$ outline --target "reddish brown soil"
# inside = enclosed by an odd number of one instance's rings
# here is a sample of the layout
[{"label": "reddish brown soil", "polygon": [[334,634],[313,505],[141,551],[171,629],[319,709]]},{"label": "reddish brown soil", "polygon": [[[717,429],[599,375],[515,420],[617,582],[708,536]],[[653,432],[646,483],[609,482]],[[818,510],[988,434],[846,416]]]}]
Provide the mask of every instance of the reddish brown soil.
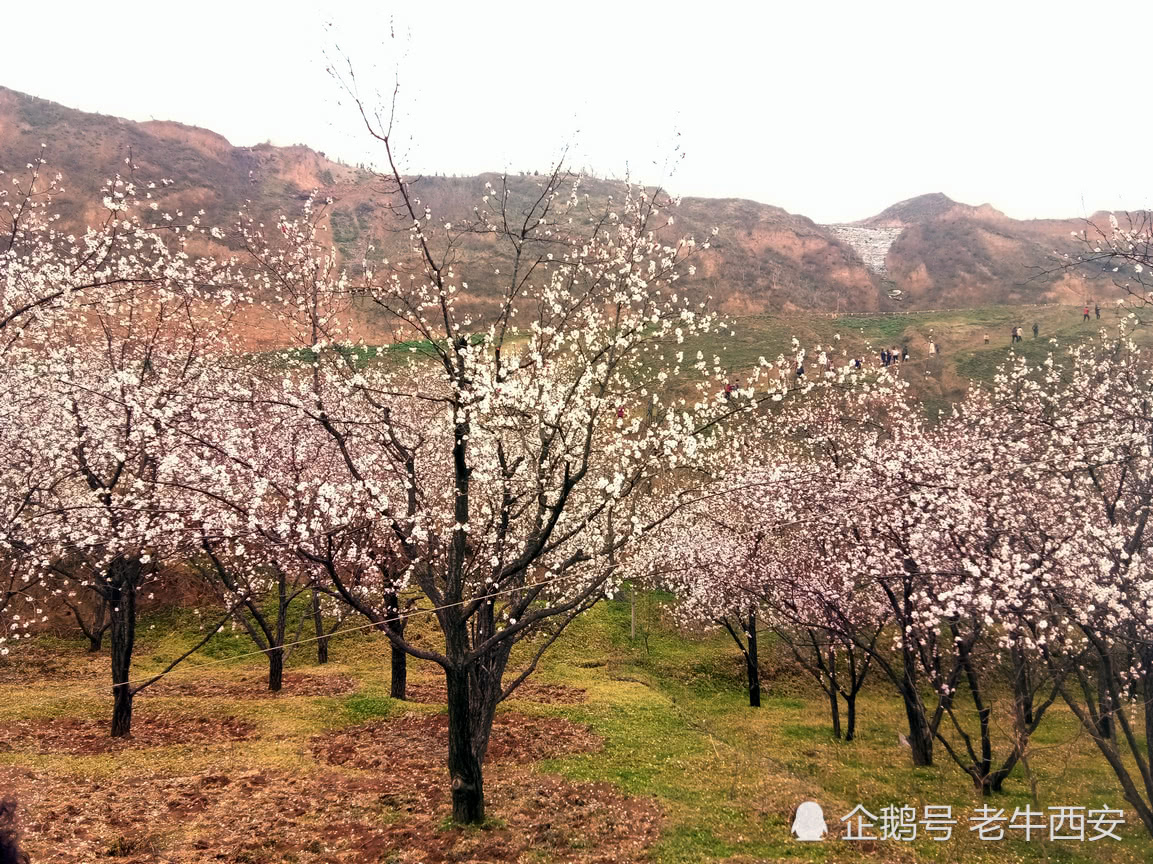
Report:
[{"label": "reddish brown soil", "polygon": [[251,736],[253,725],[232,717],[204,717],[136,711],[133,720],[130,739],[108,737],[110,718],[55,718],[19,719],[0,726],[0,750],[33,750],[38,753],[88,755],[159,746],[241,740]]},{"label": "reddish brown soil", "polygon": [[106,655],[83,653],[53,653],[40,647],[20,646],[19,653],[13,651],[11,655],[0,660],[0,684],[19,684],[40,681],[50,678],[75,680],[86,679],[98,685],[106,680],[111,687],[110,661]]},{"label": "reddish brown soil", "polygon": [[[508,701],[519,700],[547,704],[578,704],[586,701],[586,690],[564,685],[537,683],[529,679],[515,689]],[[408,682],[406,689],[406,699],[413,702],[444,705],[447,698],[446,687],[443,681],[435,682],[422,682]]]},{"label": "reddish brown soil", "polygon": [[[364,770],[378,770],[398,761],[407,764],[417,761],[432,766],[447,779],[447,770],[443,765],[447,744],[447,715],[410,712],[392,720],[374,722],[329,733],[312,739],[312,751],[318,759],[336,765]],[[537,717],[514,713],[506,713],[496,716],[486,758],[488,764],[503,762],[531,762],[575,752],[595,752],[601,748],[601,740],[586,728],[560,717]]]},{"label": "reddish brown soil", "polygon": [[245,699],[250,698],[273,698],[287,696],[335,696],[349,693],[357,689],[357,682],[350,677],[336,674],[322,675],[288,672],[284,673],[282,691],[272,692],[267,689],[267,676],[259,673],[247,674],[237,679],[224,681],[209,679],[184,679],[178,671],[173,676],[165,678],[141,692],[142,696],[152,695],[209,698]]},{"label": "reddish brown soil", "polygon": [[212,772],[182,776],[168,769],[118,782],[13,765],[0,766],[0,794],[14,794],[20,801],[25,845],[33,861],[74,862],[109,860],[139,864],[206,864],[214,862],[325,864],[428,864],[542,861],[593,864],[644,861],[659,832],[661,813],[651,800],[625,797],[610,784],[579,784],[542,774],[523,763],[542,756],[599,746],[598,739],[582,727],[559,719],[502,714],[494,732],[492,753],[485,774],[487,811],[496,821],[481,829],[445,828],[448,804],[443,717],[410,713],[392,721],[370,724],[314,738],[311,746],[321,759],[315,771],[286,773],[260,769],[256,766],[223,763]]}]

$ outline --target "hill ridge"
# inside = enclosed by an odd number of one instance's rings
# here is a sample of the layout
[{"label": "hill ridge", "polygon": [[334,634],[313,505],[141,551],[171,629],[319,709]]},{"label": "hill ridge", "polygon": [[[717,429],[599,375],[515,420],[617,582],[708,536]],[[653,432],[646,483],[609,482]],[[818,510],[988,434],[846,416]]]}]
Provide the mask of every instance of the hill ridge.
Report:
[{"label": "hill ridge", "polygon": [[[1084,226],[1081,220],[1012,220],[989,205],[962,205],[939,191],[900,201],[875,216],[843,225],[821,225],[806,216],[746,198],[684,197],[681,202],[675,230],[704,237],[719,227],[717,242],[700,256],[695,276],[684,278],[685,289],[716,297],[722,310],[732,314],[786,312],[793,309],[874,311],[1033,302],[1081,302],[1092,290],[1082,275],[1058,272],[1039,279],[1036,273],[1054,269],[1054,252],[1069,247],[1069,232]],[[65,176],[70,195],[57,201],[63,221],[81,226],[99,216],[99,186],[130,150],[140,176],[172,179],[164,205],[206,210],[206,221],[229,219],[247,202],[260,215],[293,214],[314,191],[333,200],[325,217],[334,242],[346,261],[404,254],[379,186],[370,172],[334,161],[307,146],[235,146],[217,132],[172,120],[137,121],[80,111],[0,86],[0,169],[21,168],[46,142],[48,162]],[[483,194],[486,174],[475,177],[421,176],[421,194],[425,204],[454,223],[468,217]],[[497,265],[492,248],[472,243],[461,250],[478,274],[469,280],[477,306],[484,306]],[[612,180],[586,177],[582,188],[595,204],[620,187]],[[539,177],[506,175],[514,198],[528,199]]]}]

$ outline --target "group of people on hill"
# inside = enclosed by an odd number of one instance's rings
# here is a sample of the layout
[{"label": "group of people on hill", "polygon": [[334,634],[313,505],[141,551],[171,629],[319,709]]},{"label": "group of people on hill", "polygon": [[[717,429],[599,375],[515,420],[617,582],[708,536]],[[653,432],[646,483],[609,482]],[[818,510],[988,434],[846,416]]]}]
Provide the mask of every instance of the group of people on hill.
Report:
[{"label": "group of people on hill", "polygon": [[[1018,326],[1014,326],[1011,331],[1011,344],[1019,342],[1023,340],[1022,328]],[[1039,330],[1039,326],[1035,321],[1032,326],[1033,335],[1034,339],[1037,338]],[[985,342],[988,343],[988,338],[986,334]]]},{"label": "group of people on hill", "polygon": [[[881,349],[880,358],[882,367],[888,367],[901,361],[907,361],[909,357],[908,346],[904,345],[899,349],[895,347]],[[729,401],[739,391],[739,384],[730,381],[724,388],[724,398]],[[942,352],[938,343],[930,334],[928,349],[929,356],[937,356]],[[1013,326],[1011,330],[1011,344],[1023,341],[1022,326]],[[797,380],[805,377],[804,362],[798,362],[795,372]],[[1034,340],[1039,337],[1039,324],[1034,321],[1031,328]],[[1085,305],[1083,311],[1083,321],[1089,321],[1091,306]],[[862,368],[862,359],[854,358],[850,364],[856,369]],[[1098,320],[1100,318],[1101,307],[1095,303],[1092,309]],[[991,340],[987,331],[984,335],[984,343],[989,344]],[[783,380],[787,374],[783,368],[780,373]],[[834,367],[830,360],[830,368]]]},{"label": "group of people on hill", "polygon": [[883,367],[887,367],[899,361],[908,360],[908,350],[907,345],[898,350],[895,346],[891,349],[883,348],[880,353],[881,363]]},{"label": "group of people on hill", "polygon": [[[1011,345],[1023,340],[1022,328],[1018,325],[1011,328]],[[1034,339],[1038,338],[1039,330],[1039,324],[1035,321],[1032,325],[1032,331]],[[984,344],[990,344],[990,338],[987,332],[984,335]]]}]

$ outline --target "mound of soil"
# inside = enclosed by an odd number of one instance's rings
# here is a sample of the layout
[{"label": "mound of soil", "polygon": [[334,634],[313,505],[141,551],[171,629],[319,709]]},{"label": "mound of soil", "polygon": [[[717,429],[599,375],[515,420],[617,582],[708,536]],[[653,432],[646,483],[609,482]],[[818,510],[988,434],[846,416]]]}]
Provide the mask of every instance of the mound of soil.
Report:
[{"label": "mound of soil", "polygon": [[[599,864],[648,861],[648,850],[659,837],[662,813],[651,799],[626,797],[610,784],[572,783],[558,777],[538,774],[519,766],[486,771],[486,812],[500,820],[497,828],[437,830],[448,808],[448,799],[430,814],[427,808],[406,807],[382,830],[362,833],[357,856],[350,859],[361,864],[383,861],[425,864],[540,861]],[[328,835],[336,842],[335,830]]]},{"label": "mound of soil", "polygon": [[[608,783],[574,783],[535,771],[528,762],[562,753],[599,749],[601,741],[587,729],[561,718],[503,714],[497,718],[485,770],[486,810],[494,822],[480,829],[444,828],[450,806],[445,760],[447,717],[411,712],[400,717],[314,737],[309,744],[320,763],[315,771],[276,772],[251,764],[223,761],[211,771],[178,777],[163,765],[124,781],[0,764],[0,795],[9,794],[20,800],[25,845],[33,860],[116,860],[141,864],[202,864],[215,861],[294,862],[301,864],[435,864],[539,860],[591,864],[643,862],[659,835],[662,813],[650,799],[626,797]],[[150,725],[141,717],[141,739]]]},{"label": "mound of soil", "polygon": [[[542,704],[579,704],[586,701],[586,693],[585,689],[556,684],[538,683],[530,679],[518,686],[507,701],[524,701]],[[445,704],[447,697],[446,687],[443,681],[435,682],[422,682],[408,682],[406,689],[406,700],[414,702],[432,704]]]},{"label": "mound of soil", "polygon": [[[406,773],[411,769],[447,781],[446,763],[448,715],[410,712],[396,718],[339,730],[315,737],[312,742],[313,753],[320,760],[339,766],[363,770]],[[576,752],[596,752],[604,743],[587,728],[558,717],[539,717],[506,712],[495,717],[485,765],[503,762],[526,763]]]},{"label": "mound of soil", "polygon": [[0,684],[38,682],[48,679],[64,679],[71,680],[90,679],[97,680],[110,679],[108,656],[87,653],[59,654],[38,647],[18,645],[11,654],[0,659]]},{"label": "mound of soil", "polygon": [[133,718],[132,733],[129,738],[109,738],[110,718],[80,718],[72,717],[25,719],[14,720],[0,727],[0,750],[31,750],[43,754],[66,754],[83,755],[100,754],[132,749],[170,745],[242,740],[251,736],[253,725],[233,717],[208,717],[138,712]]},{"label": "mound of soil", "polygon": [[482,829],[444,829],[447,803],[395,806],[397,777],[355,776],[325,770],[307,775],[236,769],[225,773],[174,776],[162,771],[123,782],[64,776],[52,772],[0,765],[0,792],[18,798],[24,845],[33,861],[119,861],[128,864],[205,864],[209,862],[296,862],[300,864],[445,864],[449,862],[513,862],[542,860],[578,864],[641,864],[660,833],[661,811],[650,799],[625,797],[609,784],[576,784],[520,766],[502,766],[486,772],[487,810],[498,821]]},{"label": "mound of soil", "polygon": [[352,677],[336,674],[312,674],[293,672],[284,673],[282,691],[272,692],[267,689],[267,675],[256,673],[233,679],[182,679],[178,669],[174,674],[159,681],[141,692],[141,696],[151,695],[233,699],[274,698],[285,696],[327,697],[347,694],[357,690],[357,683]]}]

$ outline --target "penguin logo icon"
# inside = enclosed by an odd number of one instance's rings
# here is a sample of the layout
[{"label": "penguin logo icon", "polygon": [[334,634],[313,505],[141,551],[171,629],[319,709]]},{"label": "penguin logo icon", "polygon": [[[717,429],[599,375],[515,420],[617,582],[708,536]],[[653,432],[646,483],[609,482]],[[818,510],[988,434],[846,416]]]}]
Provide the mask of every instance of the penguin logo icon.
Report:
[{"label": "penguin logo icon", "polygon": [[799,805],[796,811],[791,830],[797,841],[822,841],[828,832],[822,808],[816,801],[805,801]]}]

